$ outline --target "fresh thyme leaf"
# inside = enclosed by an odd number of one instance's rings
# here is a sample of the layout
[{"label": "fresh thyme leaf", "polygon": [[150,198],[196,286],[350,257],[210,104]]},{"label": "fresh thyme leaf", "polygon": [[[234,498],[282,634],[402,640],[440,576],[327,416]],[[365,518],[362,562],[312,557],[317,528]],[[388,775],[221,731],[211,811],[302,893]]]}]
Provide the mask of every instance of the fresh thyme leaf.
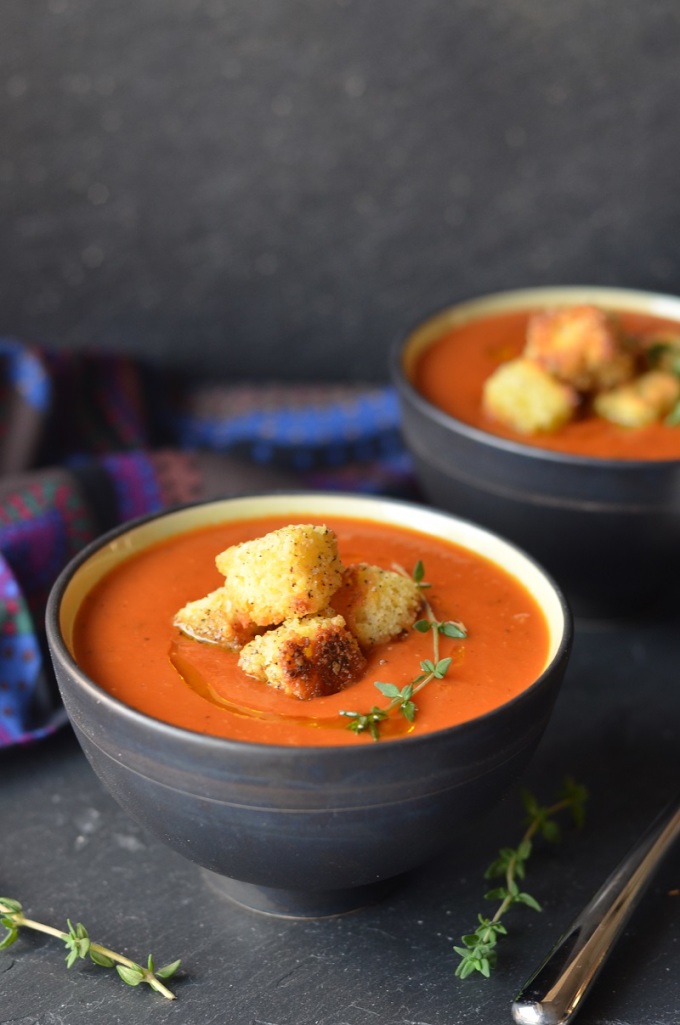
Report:
[{"label": "fresh thyme leaf", "polygon": [[116,968],[118,974],[123,981],[128,985],[133,987],[138,985],[144,981],[144,971],[140,966],[132,967],[121,965],[117,965]]},{"label": "fresh thyme leaf", "polygon": [[410,723],[414,722],[417,710],[417,706],[411,701],[406,701],[400,707],[400,712]]},{"label": "fresh thyme leaf", "polygon": [[522,871],[524,871],[523,862],[530,856],[532,848],[532,844],[530,839],[526,838],[519,843],[517,850],[518,868],[522,864]]},{"label": "fresh thyme leaf", "polygon": [[650,365],[656,366],[667,351],[669,347],[667,343],[661,342],[656,342],[650,345],[649,345],[646,351],[647,359]]},{"label": "fresh thyme leaf", "polygon": [[0,897],[0,909],[5,912],[8,912],[12,914],[22,912],[22,906],[18,901],[3,897]]},{"label": "fresh thyme leaf", "polygon": [[467,638],[467,632],[462,623],[450,621],[446,621],[438,624],[437,628],[439,632],[449,637],[459,639],[463,639]]},{"label": "fresh thyme leaf", "polygon": [[[468,636],[463,623],[450,621],[440,622],[436,620],[428,601],[424,602],[427,617],[417,620],[412,628],[422,633],[432,632],[433,640],[433,660],[427,659],[420,662],[420,672],[411,682],[400,689],[397,685],[391,683],[375,682],[375,686],[390,702],[382,709],[376,706],[366,713],[348,710],[340,710],[339,714],[350,719],[347,728],[358,734],[369,732],[375,742],[380,739],[380,723],[386,720],[394,712],[403,716],[410,722],[414,722],[418,711],[417,706],[412,700],[412,696],[434,679],[443,679],[452,663],[452,657],[439,658],[439,634],[456,639],[463,639]],[[412,574],[413,579],[421,590],[431,586],[423,582],[425,572],[422,560],[418,560]],[[400,569],[401,574],[406,575],[405,571]]]},{"label": "fresh thyme leaf", "polygon": [[647,358],[649,363],[654,366],[658,366],[663,361],[666,369],[680,377],[680,352],[677,345],[670,342],[657,342],[647,348]]},{"label": "fresh thyme leaf", "polygon": [[11,919],[3,917],[0,921],[0,923],[7,930],[6,934],[0,942],[0,950],[6,949],[16,941],[18,937],[18,930]]},{"label": "fresh thyme leaf", "polygon": [[424,582],[424,578],[425,572],[422,560],[418,560],[414,568],[412,576],[413,580],[421,589],[430,589],[431,584]]},{"label": "fresh thyme leaf", "polygon": [[179,959],[159,969],[155,973],[158,978],[165,979],[173,976],[181,965],[181,960]]},{"label": "fresh thyme leaf", "polygon": [[518,849],[507,847],[500,849],[497,859],[489,865],[484,874],[484,878],[493,878],[499,876],[505,876],[509,867],[514,860],[518,861]]},{"label": "fresh thyme leaf", "polygon": [[548,806],[542,806],[530,791],[523,791],[521,797],[525,813],[526,829],[516,848],[503,847],[484,873],[485,878],[504,877],[504,884],[493,888],[484,895],[485,899],[501,903],[491,919],[478,915],[479,924],[474,932],[465,934],[461,937],[462,946],[453,946],[460,959],[455,971],[457,977],[464,979],[476,971],[488,978],[496,963],[498,936],[508,935],[502,918],[512,906],[520,904],[540,912],[541,906],[534,896],[519,888],[517,880],[525,877],[526,862],[532,853],[532,840],[535,835],[540,835],[551,842],[560,839],[561,831],[554,817],[564,811],[570,812],[575,825],[579,827],[583,825],[587,798],[587,789],[567,776],[557,800]]},{"label": "fresh thyme leaf", "polygon": [[489,900],[504,900],[510,896],[510,895],[506,887],[499,887],[484,893],[484,899]]},{"label": "fresh thyme leaf", "polygon": [[375,687],[386,696],[391,698],[398,697],[401,693],[398,687],[391,683],[384,683],[376,682]]},{"label": "fresh thyme leaf", "polygon": [[540,829],[541,836],[547,841],[553,843],[560,843],[562,836],[562,830],[558,823],[550,819],[548,819],[542,822]]},{"label": "fresh thyme leaf", "polygon": [[413,579],[417,584],[421,584],[424,578],[425,573],[424,566],[422,560],[418,560],[414,568],[413,573]]},{"label": "fresh thyme leaf", "polygon": [[114,967],[115,963],[112,958],[98,951],[96,948],[90,947],[89,954],[91,960],[96,964],[102,967],[109,968]]},{"label": "fresh thyme leaf", "polygon": [[520,903],[523,903],[535,910],[540,912],[542,909],[541,905],[528,893],[521,892],[516,895],[515,900]]}]

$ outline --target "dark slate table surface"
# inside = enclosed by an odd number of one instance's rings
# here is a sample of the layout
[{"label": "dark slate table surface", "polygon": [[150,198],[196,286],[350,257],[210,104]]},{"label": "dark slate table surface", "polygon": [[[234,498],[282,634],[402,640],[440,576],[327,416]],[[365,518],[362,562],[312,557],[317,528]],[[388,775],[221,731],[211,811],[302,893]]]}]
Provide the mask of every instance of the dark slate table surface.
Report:
[{"label": "dark slate table surface", "polygon": [[[0,893],[20,899],[33,917],[59,926],[67,917],[85,922],[94,938],[141,960],[152,950],[158,964],[182,957],[184,966],[174,981],[178,1001],[168,1002],[145,987],[129,990],[115,975],[81,962],[67,972],[60,943],[25,931],[14,946],[0,954],[0,1021],[36,1025],[112,1025],[138,1020],[150,1023],[269,1025],[451,1025],[509,1022],[512,998],[528,974],[676,789],[680,756],[677,608],[666,607],[617,625],[578,622],[573,656],[553,719],[528,770],[501,805],[481,823],[454,836],[448,853],[408,878],[383,902],[343,917],[312,921],[272,919],[234,906],[210,890],[199,869],[153,839],[115,804],[94,776],[70,731],[27,749],[0,752]],[[680,1020],[680,851],[673,851],[657,874],[577,1019],[581,1025],[673,1025]],[[586,828],[578,834],[568,829],[561,846],[536,845],[525,886],[544,903],[542,915],[521,907],[507,918],[512,935],[499,946],[499,966],[491,979],[456,980],[452,945],[475,924],[478,911],[489,911],[482,872],[500,846],[517,842],[521,828],[519,785],[526,785],[548,801],[567,772],[588,785],[591,794]]]}]

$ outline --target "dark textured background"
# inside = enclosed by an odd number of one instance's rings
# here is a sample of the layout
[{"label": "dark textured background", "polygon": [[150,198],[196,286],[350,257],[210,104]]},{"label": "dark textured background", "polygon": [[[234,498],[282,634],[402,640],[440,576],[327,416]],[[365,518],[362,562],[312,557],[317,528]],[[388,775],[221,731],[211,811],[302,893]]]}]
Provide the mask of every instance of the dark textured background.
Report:
[{"label": "dark textured background", "polygon": [[0,15],[0,331],[66,347],[98,347],[136,353],[203,373],[242,377],[384,379],[390,342],[419,315],[452,300],[499,288],[544,283],[612,283],[672,292],[680,291],[680,208],[679,199],[680,7],[672,0],[644,4],[619,0],[417,0],[2,0]]}]

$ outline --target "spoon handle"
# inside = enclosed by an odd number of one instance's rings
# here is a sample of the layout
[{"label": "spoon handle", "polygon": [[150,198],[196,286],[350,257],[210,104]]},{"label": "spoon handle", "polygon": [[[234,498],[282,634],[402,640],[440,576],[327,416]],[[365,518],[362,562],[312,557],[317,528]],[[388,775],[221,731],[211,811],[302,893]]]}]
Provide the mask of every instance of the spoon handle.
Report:
[{"label": "spoon handle", "polygon": [[648,882],[675,840],[680,836],[680,793],[658,816],[596,893],[520,991],[512,1006],[512,1015],[517,1025],[567,1025],[576,1013],[638,902]]}]

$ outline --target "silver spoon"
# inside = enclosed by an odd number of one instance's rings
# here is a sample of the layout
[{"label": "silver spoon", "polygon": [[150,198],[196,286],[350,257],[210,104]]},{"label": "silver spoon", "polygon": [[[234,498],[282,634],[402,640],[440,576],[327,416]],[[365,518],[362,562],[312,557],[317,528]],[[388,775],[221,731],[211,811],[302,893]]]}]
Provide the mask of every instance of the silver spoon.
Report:
[{"label": "silver spoon", "polygon": [[593,897],[519,992],[512,1006],[512,1015],[517,1025],[567,1025],[576,1013],[633,911],[652,876],[680,833],[680,793],[659,815]]}]

